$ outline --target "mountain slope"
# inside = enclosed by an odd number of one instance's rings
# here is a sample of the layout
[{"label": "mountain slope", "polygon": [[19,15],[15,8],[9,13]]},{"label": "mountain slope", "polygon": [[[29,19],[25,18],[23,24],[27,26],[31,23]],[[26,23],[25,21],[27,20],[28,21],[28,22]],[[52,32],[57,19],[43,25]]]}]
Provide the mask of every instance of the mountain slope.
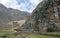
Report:
[{"label": "mountain slope", "polygon": [[29,13],[24,11],[20,11],[16,9],[9,8],[9,14],[10,12],[13,18],[13,20],[17,21],[15,20],[20,20],[27,19],[25,18],[31,15]]},{"label": "mountain slope", "polygon": [[6,28],[6,24],[11,21],[16,21],[26,19],[30,14],[30,13],[23,11],[22,11],[15,9],[10,8],[6,8],[4,5],[0,4],[0,29],[2,29]]}]

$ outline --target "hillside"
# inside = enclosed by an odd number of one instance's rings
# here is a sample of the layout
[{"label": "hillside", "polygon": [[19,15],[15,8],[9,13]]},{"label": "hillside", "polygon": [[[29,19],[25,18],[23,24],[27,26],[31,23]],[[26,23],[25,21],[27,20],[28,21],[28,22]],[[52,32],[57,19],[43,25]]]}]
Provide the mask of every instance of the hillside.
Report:
[{"label": "hillside", "polygon": [[25,11],[21,11],[16,9],[8,8],[9,12],[12,16],[14,21],[16,21],[26,19],[26,17],[30,16],[30,13],[29,13]]},{"label": "hillside", "polygon": [[11,30],[19,28],[25,23],[25,20],[21,20],[17,21],[12,21],[6,24],[8,25],[6,26],[8,30],[9,29],[13,29]]},{"label": "hillside", "polygon": [[6,24],[11,21],[16,21],[26,19],[29,15],[30,17],[30,13],[23,11],[21,11],[16,9],[8,8],[1,4],[0,5],[0,29],[2,29],[6,28]]}]

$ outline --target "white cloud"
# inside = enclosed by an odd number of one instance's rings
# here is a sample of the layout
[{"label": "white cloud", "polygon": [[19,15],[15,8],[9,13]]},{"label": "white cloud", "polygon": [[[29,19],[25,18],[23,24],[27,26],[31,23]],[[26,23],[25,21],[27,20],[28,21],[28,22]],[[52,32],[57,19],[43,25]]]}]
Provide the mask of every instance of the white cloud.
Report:
[{"label": "white cloud", "polygon": [[11,6],[13,6],[17,5],[17,1],[15,0],[0,0],[0,4],[1,3],[6,6],[6,7],[11,8]]},{"label": "white cloud", "polygon": [[5,4],[7,2],[9,1],[7,0],[3,1],[5,0],[0,0],[0,3]]},{"label": "white cloud", "polygon": [[[21,3],[22,4],[18,4],[17,0],[0,0],[0,4],[1,3],[7,7],[10,8],[18,9],[24,11],[32,12],[39,2],[43,0],[29,0],[28,2],[25,0],[24,0],[25,2],[24,3],[20,1]],[[30,4],[31,4],[31,5],[30,6]]]},{"label": "white cloud", "polygon": [[34,5],[38,4],[40,1],[38,0],[30,0],[30,4],[31,3]]}]

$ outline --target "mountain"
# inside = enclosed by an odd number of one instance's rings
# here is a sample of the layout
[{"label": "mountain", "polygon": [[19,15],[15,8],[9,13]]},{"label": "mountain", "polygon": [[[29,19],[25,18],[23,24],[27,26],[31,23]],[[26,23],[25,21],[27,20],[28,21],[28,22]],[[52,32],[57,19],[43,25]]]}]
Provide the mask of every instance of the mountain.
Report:
[{"label": "mountain", "polygon": [[16,9],[8,8],[1,4],[0,5],[0,29],[2,29],[6,28],[6,24],[11,21],[16,21],[26,19],[29,15],[30,17],[30,13],[29,13],[25,11],[21,11]]},{"label": "mountain", "polygon": [[[11,20],[12,19],[8,19],[13,17],[10,16],[10,14],[8,14],[8,9],[4,6],[1,4],[0,5],[0,27],[2,30],[3,26],[6,27],[3,25],[7,25],[5,24]],[[9,18],[7,18],[7,17],[8,17]]]},{"label": "mountain", "polygon": [[30,16],[30,13],[29,13],[25,11],[21,11],[16,9],[8,8],[9,12],[12,16],[14,21],[18,20],[16,21],[26,19],[26,17]]},{"label": "mountain", "polygon": [[[52,27],[55,26],[57,27],[58,25],[60,27],[60,25],[57,24],[60,24],[60,0],[43,0],[43,1],[39,3],[35,9],[33,10],[32,14],[26,21],[24,25],[23,24],[24,29],[32,29],[44,32],[47,30],[47,26],[51,26],[52,24]],[[59,29],[60,29],[60,28],[59,28]]]}]

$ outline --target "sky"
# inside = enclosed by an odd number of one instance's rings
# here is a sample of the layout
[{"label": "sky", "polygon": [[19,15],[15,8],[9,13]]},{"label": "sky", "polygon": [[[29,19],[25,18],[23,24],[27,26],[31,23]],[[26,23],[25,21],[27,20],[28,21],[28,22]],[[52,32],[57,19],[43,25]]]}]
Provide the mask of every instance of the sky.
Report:
[{"label": "sky", "polygon": [[0,0],[0,3],[4,5],[8,8],[18,9],[18,10],[30,12],[31,13],[42,0]]}]

